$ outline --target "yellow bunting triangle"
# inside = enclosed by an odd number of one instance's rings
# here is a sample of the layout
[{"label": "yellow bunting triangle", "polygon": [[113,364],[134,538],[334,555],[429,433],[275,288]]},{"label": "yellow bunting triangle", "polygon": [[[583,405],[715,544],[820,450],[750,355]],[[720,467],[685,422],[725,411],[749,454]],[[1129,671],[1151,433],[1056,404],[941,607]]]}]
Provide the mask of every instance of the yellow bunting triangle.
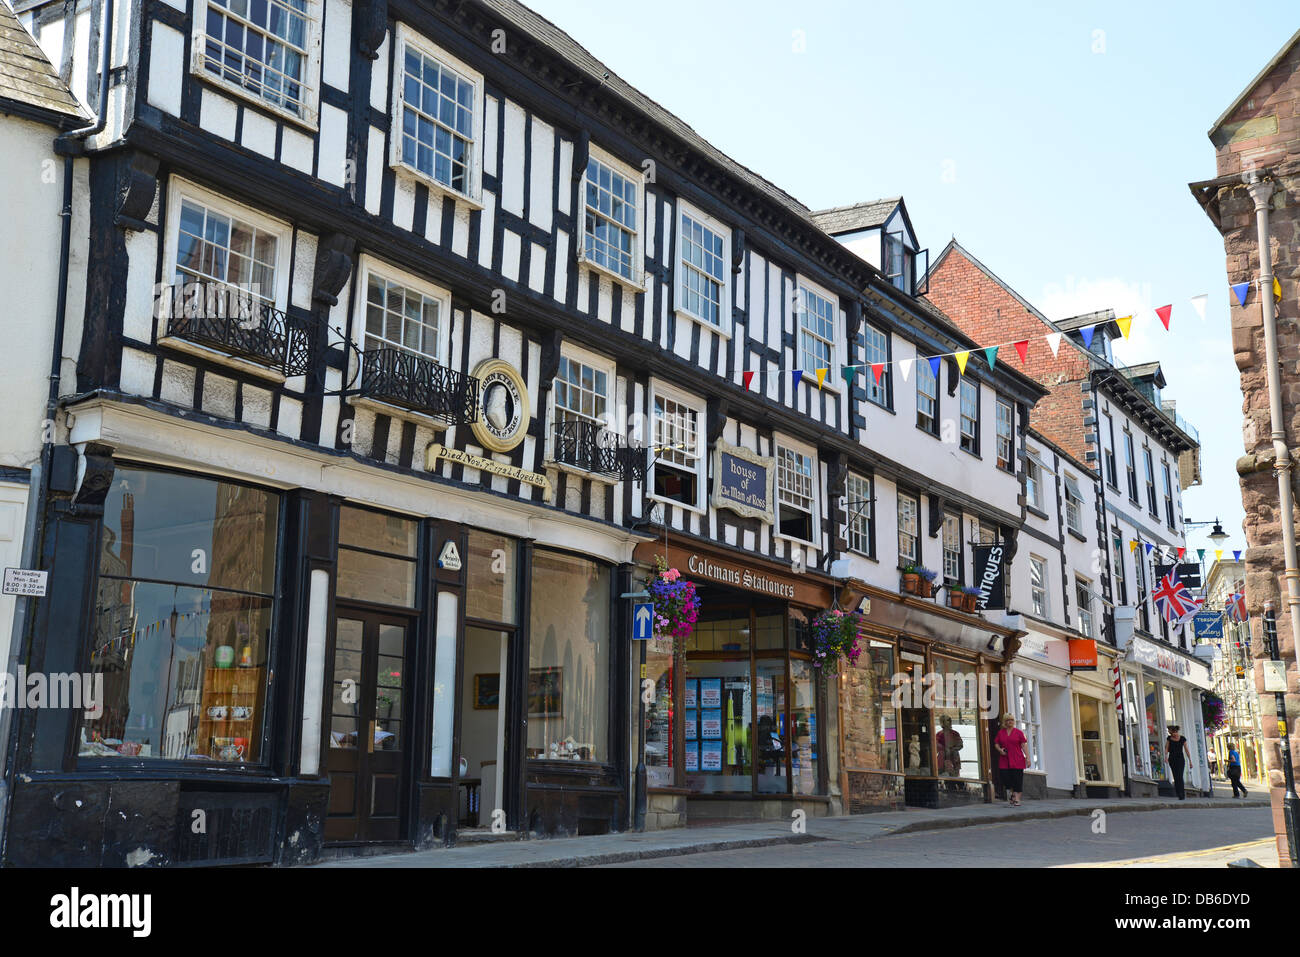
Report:
[{"label": "yellow bunting triangle", "polygon": [[1136,551],[1139,543],[1135,540],[1131,540],[1129,544],[1130,544],[1130,551]]},{"label": "yellow bunting triangle", "polygon": [[1282,298],[1282,291],[1279,280],[1275,275],[1273,278],[1273,289],[1276,299],[1280,301]]},{"label": "yellow bunting triangle", "polygon": [[828,370],[827,368],[820,368],[816,370],[817,381],[819,389],[823,386]]},{"label": "yellow bunting triangle", "polygon": [[1125,317],[1120,317],[1115,320],[1121,331],[1123,338],[1127,339],[1129,337],[1133,316],[1129,316]]},{"label": "yellow bunting triangle", "polygon": [[1215,550],[1216,561],[1221,560],[1223,555],[1223,550],[1219,549]]},{"label": "yellow bunting triangle", "polygon": [[960,351],[955,353],[955,358],[959,367],[960,372],[963,376],[970,355],[969,351]]}]

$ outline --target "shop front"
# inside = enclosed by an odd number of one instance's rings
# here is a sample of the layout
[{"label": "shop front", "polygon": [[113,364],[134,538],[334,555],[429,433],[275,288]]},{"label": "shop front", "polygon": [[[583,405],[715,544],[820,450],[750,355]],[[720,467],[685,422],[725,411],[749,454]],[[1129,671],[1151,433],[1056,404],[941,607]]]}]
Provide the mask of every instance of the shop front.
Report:
[{"label": "shop front", "polygon": [[831,795],[832,770],[828,753],[834,722],[828,728],[828,690],[814,666],[808,638],[809,621],[834,603],[833,581],[813,573],[794,575],[780,565],[670,534],[667,542],[643,543],[634,554],[644,576],[659,556],[693,583],[702,602],[698,621],[675,655],[671,640],[647,642],[644,678],[654,683],[654,698],[645,708],[648,827],[682,826],[689,820],[787,818],[796,807],[813,816],[835,812],[839,804]]},{"label": "shop front", "polygon": [[987,802],[993,794],[992,740],[1004,706],[1003,665],[1024,633],[915,598],[864,586],[860,635],[863,653],[856,667],[844,668],[836,681],[840,705],[842,789],[846,811],[857,814],[905,806],[944,807]]},{"label": "shop front", "polygon": [[1071,797],[1077,782],[1074,754],[1074,698],[1067,632],[1051,633],[1035,622],[1021,641],[1016,656],[1008,665],[1006,687],[1009,711],[1026,737],[1029,753],[1029,761],[1024,778],[1024,798],[1031,799]]},{"label": "shop front", "polygon": [[1173,795],[1174,791],[1172,773],[1169,768],[1165,748],[1170,726],[1177,725],[1190,746],[1190,756],[1185,765],[1184,780],[1187,791],[1209,792],[1210,781],[1200,694],[1211,687],[1209,669],[1202,661],[1164,645],[1136,636],[1130,640],[1120,661],[1124,728],[1127,746],[1131,796]]},{"label": "shop front", "polygon": [[1094,639],[1075,638],[1070,640],[1070,657],[1072,676],[1073,749],[1075,766],[1074,797],[1117,798],[1123,790],[1123,769],[1119,739],[1113,669],[1116,653],[1113,648]]}]

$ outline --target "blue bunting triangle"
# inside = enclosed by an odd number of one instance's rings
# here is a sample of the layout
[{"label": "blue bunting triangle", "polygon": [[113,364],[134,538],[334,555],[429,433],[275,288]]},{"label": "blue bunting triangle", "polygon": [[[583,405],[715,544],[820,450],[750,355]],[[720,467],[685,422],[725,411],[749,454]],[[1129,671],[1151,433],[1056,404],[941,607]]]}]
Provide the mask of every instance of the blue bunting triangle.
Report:
[{"label": "blue bunting triangle", "polygon": [[1239,305],[1243,306],[1245,305],[1250,286],[1249,282],[1231,284],[1231,289],[1238,299]]},{"label": "blue bunting triangle", "polygon": [[932,375],[937,379],[939,375],[941,361],[941,357],[931,357],[928,361],[932,371]]},{"label": "blue bunting triangle", "polygon": [[793,388],[797,389],[803,374],[803,370],[795,369],[797,370],[792,370],[793,382]]},{"label": "blue bunting triangle", "polygon": [[1082,336],[1085,349],[1091,349],[1091,346],[1095,332],[1095,325],[1082,327],[1080,331]]}]

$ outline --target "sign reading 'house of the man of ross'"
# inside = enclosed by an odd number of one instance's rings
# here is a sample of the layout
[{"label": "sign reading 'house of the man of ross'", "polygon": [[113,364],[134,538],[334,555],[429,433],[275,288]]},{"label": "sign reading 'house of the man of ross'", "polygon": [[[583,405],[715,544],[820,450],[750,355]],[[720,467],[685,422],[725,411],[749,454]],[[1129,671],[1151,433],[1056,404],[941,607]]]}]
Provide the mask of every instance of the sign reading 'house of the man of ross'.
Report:
[{"label": "sign reading 'house of the man of ross'", "polygon": [[758,519],[769,524],[774,521],[773,502],[773,490],[775,466],[773,458],[763,457],[752,451],[719,441],[715,446],[714,459],[714,486],[712,500],[714,508],[727,508],[745,517]]}]

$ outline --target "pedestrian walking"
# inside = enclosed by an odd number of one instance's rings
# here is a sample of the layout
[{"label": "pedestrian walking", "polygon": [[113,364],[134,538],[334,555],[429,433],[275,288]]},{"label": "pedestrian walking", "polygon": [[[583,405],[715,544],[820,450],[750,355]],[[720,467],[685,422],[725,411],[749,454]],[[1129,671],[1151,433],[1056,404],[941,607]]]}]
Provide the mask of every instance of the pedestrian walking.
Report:
[{"label": "pedestrian walking", "polygon": [[1186,739],[1180,735],[1179,725],[1170,725],[1166,745],[1166,751],[1176,793],[1178,800],[1185,800],[1185,794],[1184,771],[1186,759],[1190,757],[1190,749]]},{"label": "pedestrian walking", "polygon": [[995,738],[995,747],[999,755],[999,763],[1000,777],[1008,798],[1008,806],[1017,807],[1021,806],[1024,770],[1028,765],[1027,740],[1022,730],[1016,727],[1013,715],[1007,713],[1002,716],[1001,727]]},{"label": "pedestrian walking", "polygon": [[1227,775],[1232,785],[1234,798],[1238,797],[1238,790],[1241,797],[1245,797],[1248,792],[1241,780],[1242,768],[1239,754],[1234,744],[1229,747],[1228,754]]}]

